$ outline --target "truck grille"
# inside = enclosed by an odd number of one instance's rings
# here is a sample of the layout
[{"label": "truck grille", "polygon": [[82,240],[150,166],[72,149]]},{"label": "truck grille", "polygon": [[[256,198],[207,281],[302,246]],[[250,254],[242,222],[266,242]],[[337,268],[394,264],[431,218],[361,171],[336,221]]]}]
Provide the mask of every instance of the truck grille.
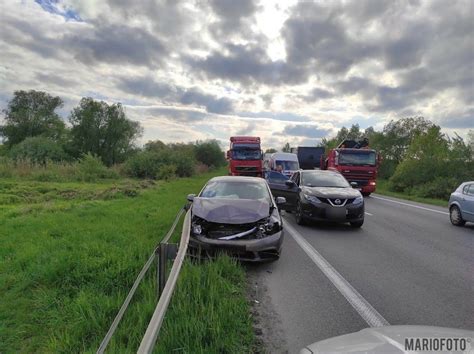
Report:
[{"label": "truck grille", "polygon": [[236,171],[243,172],[257,172],[258,170],[259,169],[255,166],[237,166],[235,167]]}]

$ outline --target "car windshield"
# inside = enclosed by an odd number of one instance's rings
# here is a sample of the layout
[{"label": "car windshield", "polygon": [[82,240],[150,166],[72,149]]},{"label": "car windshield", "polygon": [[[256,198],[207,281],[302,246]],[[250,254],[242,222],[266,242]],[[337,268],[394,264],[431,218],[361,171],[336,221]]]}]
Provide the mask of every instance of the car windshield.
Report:
[{"label": "car windshield", "polygon": [[278,169],[280,165],[282,169],[282,170],[286,170],[295,171],[299,169],[299,165],[297,161],[278,160],[275,163],[275,167]]},{"label": "car windshield", "polygon": [[261,150],[251,149],[235,149],[233,150],[232,151],[232,159],[237,160],[258,160],[262,159],[262,155]]},{"label": "car windshield", "polygon": [[310,172],[302,173],[302,185],[309,187],[325,187],[346,188],[351,187],[345,178],[339,174],[335,173],[328,173]]},{"label": "car windshield", "polygon": [[264,199],[267,201],[271,200],[268,190],[264,182],[245,182],[237,181],[239,182],[229,181],[210,181],[203,190],[200,197],[209,198],[243,199],[255,200]]},{"label": "car windshield", "polygon": [[375,166],[376,162],[376,156],[375,152],[364,152],[360,151],[356,152],[347,152],[339,152],[339,165],[364,165]]}]

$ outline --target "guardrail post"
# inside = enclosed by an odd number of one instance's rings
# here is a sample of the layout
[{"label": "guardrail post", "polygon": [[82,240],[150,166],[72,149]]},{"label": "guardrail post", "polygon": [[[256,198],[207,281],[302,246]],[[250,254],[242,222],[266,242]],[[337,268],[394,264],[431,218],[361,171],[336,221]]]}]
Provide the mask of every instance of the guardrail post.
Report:
[{"label": "guardrail post", "polygon": [[159,286],[158,287],[158,291],[159,295],[161,294],[165,286],[166,282],[166,276],[167,254],[167,243],[160,243],[159,248],[158,270],[158,278],[159,276],[158,282]]}]

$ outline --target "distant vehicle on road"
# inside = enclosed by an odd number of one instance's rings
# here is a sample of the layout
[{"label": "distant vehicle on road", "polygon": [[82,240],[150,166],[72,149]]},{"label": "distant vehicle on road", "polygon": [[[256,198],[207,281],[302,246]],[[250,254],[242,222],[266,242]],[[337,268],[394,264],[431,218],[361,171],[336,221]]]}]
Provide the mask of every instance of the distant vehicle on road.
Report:
[{"label": "distant vehicle on road", "polygon": [[215,177],[208,181],[198,196],[191,194],[187,198],[191,203],[191,234],[189,246],[191,253],[213,257],[217,251],[224,251],[241,260],[254,262],[271,261],[279,258],[283,237],[283,231],[282,220],[278,208],[278,204],[285,204],[285,199],[281,197],[274,198],[265,179],[253,177],[225,176],[223,177]]},{"label": "distant vehicle on road", "polygon": [[260,137],[242,136],[230,137],[230,148],[227,152],[226,156],[228,161],[229,175],[236,176],[250,176],[263,177],[263,153],[261,149]]},{"label": "distant vehicle on road", "polygon": [[274,183],[268,183],[274,195],[284,197],[286,201],[281,207],[283,210],[294,211],[297,224],[304,224],[307,220],[326,221],[349,222],[352,227],[361,227],[364,222],[365,206],[362,194],[356,189],[339,173],[334,171],[314,170],[301,170],[294,173],[290,180],[286,181],[284,187],[280,184]]},{"label": "distant vehicle on road", "polygon": [[458,226],[463,226],[467,222],[474,222],[474,180],[469,182],[464,182],[451,194],[448,205],[449,207],[450,219],[452,224]]},{"label": "distant vehicle on road", "polygon": [[300,169],[298,158],[296,154],[290,153],[278,152],[271,155],[269,160],[266,165],[267,165],[269,170],[280,172],[285,175],[289,177],[296,171]]},{"label": "distant vehicle on road", "polygon": [[337,147],[328,151],[328,157],[322,157],[321,165],[321,169],[333,170],[339,172],[350,182],[356,182],[363,195],[367,196],[376,191],[376,182],[378,167],[380,163],[380,155],[374,150],[369,148],[369,143],[368,139],[356,140],[346,140],[340,143]]},{"label": "distant vehicle on road", "polygon": [[321,169],[321,158],[325,152],[325,147],[311,147],[299,146],[296,148],[291,148],[291,152],[296,154],[298,159],[299,165],[301,169]]}]

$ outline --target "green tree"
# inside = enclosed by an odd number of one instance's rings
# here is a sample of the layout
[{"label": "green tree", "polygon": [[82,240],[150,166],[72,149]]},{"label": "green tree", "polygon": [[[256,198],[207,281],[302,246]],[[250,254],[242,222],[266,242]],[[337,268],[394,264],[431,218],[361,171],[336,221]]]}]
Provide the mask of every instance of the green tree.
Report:
[{"label": "green tree", "polygon": [[0,127],[0,134],[4,139],[4,144],[10,147],[21,142],[28,137],[43,136],[56,141],[60,140],[65,130],[65,124],[55,111],[63,105],[61,98],[52,96],[45,92],[32,90],[28,91],[19,90],[14,92],[14,96],[9,102],[6,109],[2,110],[5,116],[5,124]]},{"label": "green tree", "polygon": [[74,154],[77,157],[87,153],[99,156],[105,164],[109,166],[116,163],[123,162],[128,154],[133,150],[133,144],[136,138],[141,134],[142,130],[139,123],[128,119],[120,103],[110,105],[102,101],[96,101],[91,98],[83,98],[78,107],[74,108],[70,116],[69,120],[72,126],[70,143]]},{"label": "green tree", "polygon": [[218,167],[225,165],[226,161],[224,153],[221,149],[217,140],[209,140],[205,141],[197,141],[195,145],[195,156],[198,161],[208,166]]},{"label": "green tree", "polygon": [[290,144],[287,142],[282,148],[282,152],[290,152],[291,150]]}]

